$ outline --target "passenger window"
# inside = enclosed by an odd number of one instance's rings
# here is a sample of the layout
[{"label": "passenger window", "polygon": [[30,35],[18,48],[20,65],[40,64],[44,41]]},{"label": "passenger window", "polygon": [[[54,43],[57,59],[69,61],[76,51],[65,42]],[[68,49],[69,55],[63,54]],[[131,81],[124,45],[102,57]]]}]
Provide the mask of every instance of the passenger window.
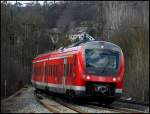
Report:
[{"label": "passenger window", "polygon": [[52,75],[53,77],[54,66],[53,64],[52,67]]},{"label": "passenger window", "polygon": [[40,70],[38,66],[37,68],[37,73],[39,76],[39,70]]},{"label": "passenger window", "polygon": [[53,66],[51,64],[51,77],[52,75],[52,68]]},{"label": "passenger window", "polygon": [[47,63],[45,66],[45,75],[47,75]]},{"label": "passenger window", "polygon": [[57,75],[57,69],[58,65],[56,65],[56,77]]},{"label": "passenger window", "polygon": [[51,65],[49,65],[49,75],[51,75]]},{"label": "passenger window", "polygon": [[69,64],[67,64],[67,77],[69,74]]},{"label": "passenger window", "polygon": [[53,69],[53,65],[51,65],[51,77],[52,75]]},{"label": "passenger window", "polygon": [[70,76],[72,76],[72,64],[70,64]]},{"label": "passenger window", "polygon": [[54,64],[53,74],[55,77],[55,66]]},{"label": "passenger window", "polygon": [[54,76],[56,76],[56,64],[55,67]]},{"label": "passenger window", "polygon": [[63,68],[64,72],[64,76],[68,75],[67,74],[67,64],[64,64],[64,70]]},{"label": "passenger window", "polygon": [[52,72],[51,66],[50,64],[50,77],[51,75],[51,70]]},{"label": "passenger window", "polygon": [[49,75],[49,65],[47,63],[47,75]]},{"label": "passenger window", "polygon": [[47,75],[49,75],[49,65],[47,65]]},{"label": "passenger window", "polygon": [[77,62],[76,64],[76,55],[74,55],[74,64],[73,62],[74,66],[76,66]]},{"label": "passenger window", "polygon": [[56,65],[54,65],[54,76],[56,76]]},{"label": "passenger window", "polygon": [[52,71],[52,65],[50,65],[50,76],[53,74],[51,73]]}]

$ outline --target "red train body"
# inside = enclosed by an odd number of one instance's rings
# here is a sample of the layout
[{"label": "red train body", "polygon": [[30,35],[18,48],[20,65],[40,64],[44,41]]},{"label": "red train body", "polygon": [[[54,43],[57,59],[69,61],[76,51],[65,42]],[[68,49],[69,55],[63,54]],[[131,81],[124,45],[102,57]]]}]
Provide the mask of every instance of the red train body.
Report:
[{"label": "red train body", "polygon": [[116,45],[112,43],[103,41],[92,41],[80,45],[80,46],[73,47],[61,50],[59,50],[55,52],[50,52],[39,56],[33,59],[33,64],[32,83],[35,88],[40,89],[46,90],[59,93],[69,94],[73,94],[77,96],[94,96],[96,95],[112,97],[120,97],[122,93],[123,86],[124,70],[124,58],[122,50]]}]

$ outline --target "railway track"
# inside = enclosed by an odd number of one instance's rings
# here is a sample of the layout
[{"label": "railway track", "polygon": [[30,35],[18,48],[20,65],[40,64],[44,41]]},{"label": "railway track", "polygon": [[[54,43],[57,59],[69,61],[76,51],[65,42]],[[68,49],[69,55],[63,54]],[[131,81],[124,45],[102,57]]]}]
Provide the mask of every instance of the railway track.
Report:
[{"label": "railway track", "polygon": [[119,99],[118,98],[117,102],[127,103],[132,104],[145,106],[149,106],[149,103],[139,102],[132,100]]},{"label": "railway track", "polygon": [[[144,111],[134,110],[136,109],[123,108],[111,106],[106,107],[104,106],[100,106],[99,104],[93,103],[92,102],[80,105],[68,103],[68,102],[63,100],[60,98],[52,96],[47,95],[44,93],[42,93],[38,94],[40,93],[36,94],[37,100],[43,105],[51,112],[58,113],[86,113],[92,112],[92,113],[97,112],[95,113],[99,112],[98,113],[102,111],[102,113],[111,113],[109,112],[114,113],[145,113]],[[53,102],[50,100],[54,100],[52,101],[57,102],[57,104],[53,105],[47,102]],[[93,109],[93,112],[92,111]]]},{"label": "railway track", "polygon": [[44,94],[35,93],[36,98],[39,103],[41,104],[51,112],[56,113],[88,113],[86,112],[81,110],[75,107],[71,104],[69,104],[65,102],[64,102],[61,100],[57,98],[57,99],[53,97],[48,96]]},{"label": "railway track", "polygon": [[127,108],[118,107],[110,106],[99,106],[98,104],[94,103],[90,103],[89,102],[88,107],[96,108],[94,109],[98,108],[96,109],[103,109],[115,112],[120,113],[146,113],[143,111],[138,110]]}]

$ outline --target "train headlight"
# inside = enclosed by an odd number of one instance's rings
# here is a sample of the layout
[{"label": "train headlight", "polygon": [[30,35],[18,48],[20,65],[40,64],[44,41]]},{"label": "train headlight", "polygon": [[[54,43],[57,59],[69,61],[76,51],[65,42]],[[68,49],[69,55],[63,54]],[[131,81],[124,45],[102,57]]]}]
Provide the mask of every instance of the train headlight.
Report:
[{"label": "train headlight", "polygon": [[101,44],[101,48],[104,48],[103,44],[102,46]]},{"label": "train headlight", "polygon": [[90,78],[90,76],[85,77],[89,80]]},{"label": "train headlight", "polygon": [[116,81],[116,78],[113,78],[113,81]]}]

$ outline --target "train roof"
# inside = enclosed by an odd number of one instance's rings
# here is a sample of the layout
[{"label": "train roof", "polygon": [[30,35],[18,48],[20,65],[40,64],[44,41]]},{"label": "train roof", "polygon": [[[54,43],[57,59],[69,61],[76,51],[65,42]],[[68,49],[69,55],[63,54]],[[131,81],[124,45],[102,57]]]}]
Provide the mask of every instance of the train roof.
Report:
[{"label": "train roof", "polygon": [[105,41],[90,41],[92,42],[88,42],[81,44],[81,45],[88,48],[89,47],[95,48],[103,46],[105,46],[105,48],[117,48],[115,49],[121,50],[121,48],[117,45],[111,42]]},{"label": "train roof", "polygon": [[102,45],[105,49],[111,49],[117,51],[121,51],[121,48],[115,44],[110,42],[104,41],[90,41],[86,42],[82,42],[78,44],[68,46],[67,48],[59,49],[61,50],[56,50],[52,52],[49,51],[49,52],[39,55],[32,60],[43,59],[49,57],[54,57],[56,56],[65,54],[69,52],[78,52],[81,47],[86,48],[101,48]]},{"label": "train roof", "polygon": [[42,59],[49,57],[53,57],[61,55],[64,55],[69,52],[72,53],[77,53],[81,47],[82,46],[77,46],[75,47],[69,48],[65,48],[61,50],[56,50],[52,52],[48,52],[43,54],[41,54],[34,58],[33,60]]}]

